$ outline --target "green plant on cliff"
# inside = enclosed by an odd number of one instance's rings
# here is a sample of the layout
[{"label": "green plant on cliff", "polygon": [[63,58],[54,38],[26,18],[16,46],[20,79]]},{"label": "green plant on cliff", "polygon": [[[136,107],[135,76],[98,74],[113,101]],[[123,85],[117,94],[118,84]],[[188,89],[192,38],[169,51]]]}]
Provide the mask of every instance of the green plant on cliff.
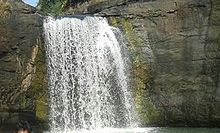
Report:
[{"label": "green plant on cliff", "polygon": [[69,1],[67,0],[39,0],[39,4],[38,5],[42,11],[46,13],[57,14],[61,13],[64,9],[64,6],[65,8],[67,2]]},{"label": "green plant on cliff", "polygon": [[79,4],[81,4],[89,1],[91,0],[39,0],[39,2],[38,6],[40,9],[41,10],[46,13],[51,13],[53,15],[57,15],[65,11],[71,7],[73,8],[77,6]]},{"label": "green plant on cliff", "polygon": [[8,17],[11,13],[11,6],[8,2],[4,2],[1,0],[0,1],[0,18],[4,18]]}]

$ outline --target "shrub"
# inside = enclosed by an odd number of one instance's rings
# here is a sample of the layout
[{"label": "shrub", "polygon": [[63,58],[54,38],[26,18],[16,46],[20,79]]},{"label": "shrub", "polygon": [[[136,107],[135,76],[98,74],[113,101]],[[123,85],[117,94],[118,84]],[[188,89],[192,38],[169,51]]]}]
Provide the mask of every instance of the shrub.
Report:
[{"label": "shrub", "polygon": [[10,16],[11,12],[11,6],[8,2],[4,2],[1,0],[0,1],[0,18],[5,18],[9,16]]},{"label": "shrub", "polygon": [[39,4],[38,5],[43,12],[48,13],[54,14],[58,14],[62,12],[64,7],[68,1],[69,0],[39,0]]}]

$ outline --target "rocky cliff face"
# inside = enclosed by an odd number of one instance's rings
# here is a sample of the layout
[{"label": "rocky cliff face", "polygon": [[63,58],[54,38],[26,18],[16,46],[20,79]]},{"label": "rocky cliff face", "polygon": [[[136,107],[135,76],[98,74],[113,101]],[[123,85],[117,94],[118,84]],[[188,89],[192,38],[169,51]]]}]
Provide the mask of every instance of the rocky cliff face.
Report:
[{"label": "rocky cliff face", "polygon": [[77,8],[70,9],[69,13],[82,14],[92,14],[108,17],[113,26],[117,26],[123,30],[129,42],[130,51],[132,54],[134,82],[135,98],[142,123],[145,125],[160,125],[183,126],[220,126],[220,77],[220,30],[220,2],[216,0],[153,0],[132,1],[118,0],[109,1],[105,0],[98,1],[92,0],[85,3],[79,4]]},{"label": "rocky cliff face", "polygon": [[37,14],[36,9],[26,5],[24,3],[17,1],[0,1],[0,64],[0,128],[5,125],[9,126],[13,125],[20,120],[27,120],[31,122],[36,121],[36,117],[40,117],[41,112],[43,108],[41,103],[46,91],[45,82],[45,64],[43,55],[42,34],[42,18]]},{"label": "rocky cliff face", "polygon": [[[70,14],[93,14],[107,17],[109,21],[112,25],[120,28],[124,33],[129,43],[129,47],[132,61],[133,85],[136,105],[143,125],[170,126],[220,126],[220,38],[220,2],[216,0],[132,0],[90,0],[76,4],[65,13]],[[46,119],[46,88],[44,52],[42,38],[42,18],[38,15],[36,10],[20,2],[14,1],[10,1],[4,2],[0,1],[0,42],[0,125],[9,123],[13,123],[21,119],[33,119],[37,118],[42,119]]]}]

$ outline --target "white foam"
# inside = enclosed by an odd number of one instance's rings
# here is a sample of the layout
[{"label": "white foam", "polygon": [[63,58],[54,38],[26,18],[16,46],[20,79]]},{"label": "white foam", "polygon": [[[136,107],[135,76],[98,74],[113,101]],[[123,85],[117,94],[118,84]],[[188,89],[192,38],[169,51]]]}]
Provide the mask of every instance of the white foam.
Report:
[{"label": "white foam", "polygon": [[51,131],[61,131],[65,132],[70,130],[87,129],[93,129],[109,127],[137,127],[138,124],[133,101],[129,87],[129,79],[126,72],[126,59],[122,56],[123,55],[121,48],[124,42],[118,42],[111,26],[109,26],[105,18],[97,17],[86,17],[84,18],[65,18],[57,19],[47,18],[44,22],[44,27],[46,42],[46,48],[48,63],[49,88],[50,102],[50,125]]}]

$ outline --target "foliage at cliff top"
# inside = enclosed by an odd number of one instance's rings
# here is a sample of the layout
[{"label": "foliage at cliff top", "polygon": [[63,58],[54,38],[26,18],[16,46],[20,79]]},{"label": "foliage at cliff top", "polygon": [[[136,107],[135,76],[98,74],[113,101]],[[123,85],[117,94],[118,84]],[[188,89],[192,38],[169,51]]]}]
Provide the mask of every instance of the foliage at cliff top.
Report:
[{"label": "foliage at cliff top", "polygon": [[64,11],[70,7],[76,7],[77,4],[85,2],[90,0],[39,0],[38,6],[43,12],[48,13],[54,14],[58,14]]},{"label": "foliage at cliff top", "polygon": [[11,6],[8,2],[4,2],[0,0],[0,18],[5,18],[11,14]]},{"label": "foliage at cliff top", "polygon": [[68,1],[69,0],[39,0],[38,8],[39,6],[41,10],[46,13],[57,14],[61,13],[63,10],[65,6]]}]

